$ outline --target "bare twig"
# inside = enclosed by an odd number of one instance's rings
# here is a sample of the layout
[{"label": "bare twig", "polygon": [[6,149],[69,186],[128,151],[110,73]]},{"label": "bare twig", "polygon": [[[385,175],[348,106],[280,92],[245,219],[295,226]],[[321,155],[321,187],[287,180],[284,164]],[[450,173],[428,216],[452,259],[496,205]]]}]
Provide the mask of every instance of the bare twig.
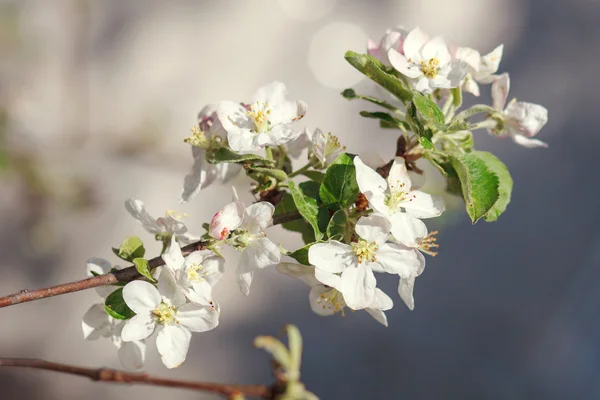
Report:
[{"label": "bare twig", "polygon": [[50,362],[38,359],[8,358],[0,358],[0,367],[17,367],[39,369],[86,377],[94,381],[133,384],[141,384],[174,388],[180,388],[215,393],[227,396],[232,396],[236,394],[243,394],[249,396],[266,399],[273,399],[273,391],[269,388],[263,385],[234,385],[186,381],[156,377],[141,373],[131,373],[123,371],[103,368],[95,369]]},{"label": "bare twig", "polygon": [[[101,286],[132,281],[141,277],[134,266],[130,266],[121,270],[98,276],[46,288],[29,291],[25,289],[17,293],[0,298],[0,308],[22,303],[74,292]],[[206,241],[199,241],[186,246],[181,249],[184,257],[195,251],[204,249],[206,245]],[[273,224],[280,224],[294,220],[301,216],[297,213],[288,213],[275,216],[273,220]],[[164,265],[163,259],[159,256],[149,260],[149,268],[152,269]]]}]

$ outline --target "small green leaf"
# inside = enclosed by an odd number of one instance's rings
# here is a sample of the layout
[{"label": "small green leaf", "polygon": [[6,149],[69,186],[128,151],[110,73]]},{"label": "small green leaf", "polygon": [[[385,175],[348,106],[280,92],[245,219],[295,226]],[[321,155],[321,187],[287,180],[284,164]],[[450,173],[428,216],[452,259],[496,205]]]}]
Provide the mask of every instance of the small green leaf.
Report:
[{"label": "small green leaf", "polygon": [[143,258],[136,258],[132,261],[135,266],[136,270],[143,276],[150,280],[151,282],[155,282],[156,281],[153,277],[149,268],[149,261]]},{"label": "small green leaf", "polygon": [[120,258],[127,261],[132,261],[133,259],[143,257],[145,254],[145,249],[143,243],[139,237],[135,236],[131,236],[124,239],[118,249],[113,248],[113,252]]},{"label": "small green leaf", "polygon": [[359,192],[359,189],[356,180],[356,171],[353,162],[353,157],[346,153],[342,153],[326,170],[325,176],[320,186],[319,194],[322,203],[332,209],[338,209],[347,207],[353,204]]},{"label": "small green leaf", "polygon": [[392,74],[385,71],[385,67],[375,58],[371,56],[363,54],[359,54],[352,51],[347,51],[345,54],[345,58],[352,66],[372,80],[380,85],[402,101],[410,101],[412,98],[412,93],[404,84],[400,79]]},{"label": "small green leaf", "polygon": [[315,243],[310,243],[286,255],[293,258],[301,264],[306,265],[310,265],[309,261],[308,260],[308,252],[309,248]]},{"label": "small green leaf", "polygon": [[253,173],[252,172],[261,174],[270,177],[275,178],[277,181],[282,182],[288,179],[287,174],[282,170],[274,168],[258,167],[250,167],[249,169],[249,173]]},{"label": "small green leaf", "polygon": [[238,163],[254,161],[259,161],[262,163],[271,165],[274,164],[274,161],[268,160],[258,155],[252,154],[240,154],[236,153],[229,149],[225,147],[220,147],[215,149],[207,151],[206,158],[208,162],[213,164],[226,163]]},{"label": "small green leaf", "polygon": [[443,113],[437,105],[436,103],[430,100],[425,96],[417,91],[413,91],[413,103],[420,114],[425,121],[431,125],[443,131],[445,127],[445,118]]},{"label": "small green leaf", "polygon": [[305,171],[301,173],[303,175],[314,181],[321,183],[325,175],[325,174],[319,171]]},{"label": "small green leaf", "polygon": [[259,336],[255,338],[254,344],[257,348],[261,348],[263,349],[272,355],[273,359],[287,371],[292,367],[292,361],[291,356],[288,350],[282,342],[277,339],[273,337],[267,336]]},{"label": "small green leaf", "polygon": [[127,305],[124,300],[122,294],[124,288],[119,288],[111,293],[105,300],[105,309],[108,314],[115,319],[124,320],[131,318],[136,315]]},{"label": "small green leaf", "polygon": [[[298,232],[302,234],[302,240],[306,243],[310,243],[315,241],[314,232],[310,224],[304,219],[297,219],[297,220],[286,222],[281,225],[284,229],[295,232]],[[285,193],[285,194],[281,201],[276,205],[274,215],[280,215],[295,212],[299,212],[290,193]]]},{"label": "small green leaf", "polygon": [[384,127],[389,128],[399,128],[410,129],[407,123],[393,116],[388,113],[382,112],[375,112],[361,111],[360,114],[362,117],[375,119],[379,119],[381,123],[385,123]]},{"label": "small green leaf", "polygon": [[397,111],[398,108],[380,99],[370,96],[361,95],[357,95],[353,89],[346,89],[341,93],[343,97],[349,100],[357,99],[361,99],[377,105],[383,108],[393,111]]},{"label": "small green leaf", "polygon": [[417,115],[417,110],[415,105],[411,102],[407,107],[406,116],[406,122],[410,130],[419,136],[423,136],[424,132],[424,127]]},{"label": "small green leaf", "polygon": [[345,210],[337,210],[333,215],[327,227],[327,236],[329,240],[335,240],[342,241],[346,235],[347,225],[347,215]]},{"label": "small green leaf", "polygon": [[474,224],[490,211],[499,198],[499,178],[488,164],[491,153],[479,152],[471,152],[458,157],[454,156],[450,156],[450,161],[460,181],[464,200],[465,200],[467,212]]},{"label": "small green leaf", "polygon": [[431,141],[431,140],[424,136],[420,136],[422,137],[419,137],[419,141],[423,148],[429,150],[435,149],[435,147]]},{"label": "small green leaf", "polygon": [[[289,181],[289,189],[297,208],[300,213],[312,227],[313,229],[316,240],[320,240],[323,235],[320,227],[319,220],[320,219],[319,214],[323,214],[319,209],[317,198],[313,193],[309,193],[311,185],[302,185],[308,183],[313,183],[317,185],[319,183],[311,181],[305,182],[297,187],[293,181]],[[313,194],[313,196],[309,195]]]},{"label": "small green leaf", "polygon": [[511,199],[513,180],[505,164],[492,154],[485,152],[477,152],[486,154],[482,156],[487,158],[487,167],[494,172],[498,178],[499,182],[499,188],[498,186],[499,195],[498,199],[494,205],[486,214],[484,218],[486,222],[495,222],[501,214],[505,211]]}]

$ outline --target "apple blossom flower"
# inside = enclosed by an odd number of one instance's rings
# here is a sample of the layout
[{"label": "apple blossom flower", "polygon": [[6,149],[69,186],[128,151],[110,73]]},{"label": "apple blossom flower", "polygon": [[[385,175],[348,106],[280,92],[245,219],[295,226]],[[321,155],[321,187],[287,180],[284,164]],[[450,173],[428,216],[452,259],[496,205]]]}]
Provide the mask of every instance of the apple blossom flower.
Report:
[{"label": "apple blossom flower", "polygon": [[158,328],[156,343],[163,364],[168,368],[176,368],[185,361],[189,347],[192,332],[202,332],[211,330],[217,327],[219,313],[217,309],[186,301],[185,296],[176,283],[174,278],[169,269],[165,268],[161,272],[158,282],[158,289],[149,282],[137,280],[128,283],[123,289],[123,298],[128,307],[137,314],[127,321],[122,330],[121,337],[124,342],[146,339]]},{"label": "apple blossom flower", "polygon": [[389,60],[394,68],[409,79],[409,83],[417,90],[424,93],[432,93],[435,88],[447,89],[459,86],[460,82],[464,79],[468,71],[468,64],[458,59],[453,60],[447,45],[443,38],[439,37],[431,39],[418,27],[408,33],[402,45],[403,53],[391,48],[388,52]]},{"label": "apple blossom flower", "polygon": [[263,231],[271,224],[275,206],[267,202],[258,202],[246,207],[244,203],[240,201],[234,188],[234,197],[233,202],[227,205],[213,216],[209,228],[209,236],[219,240],[226,240],[230,234],[234,233],[231,241],[235,249],[242,251],[236,272],[236,279],[242,293],[248,295],[254,272],[260,269],[279,263],[281,254],[279,247],[268,238]]},{"label": "apple blossom flower", "polygon": [[192,155],[194,160],[194,164],[184,179],[184,183],[180,197],[180,203],[188,202],[198,194],[200,190],[208,186],[217,179],[224,183],[231,179],[239,173],[241,169],[241,165],[234,163],[227,163],[211,164],[206,161],[206,150],[215,138],[221,138],[225,140],[227,134],[218,118],[215,105],[208,105],[201,110],[198,116],[198,125],[194,127],[192,137],[185,140],[192,145]]},{"label": "apple blossom flower", "polygon": [[365,196],[373,209],[389,218],[392,225],[391,229],[392,235],[397,234],[398,227],[395,218],[403,212],[418,218],[427,218],[436,217],[442,214],[445,208],[442,198],[435,197],[412,188],[412,184],[405,165],[404,158],[396,157],[388,175],[387,180],[382,177],[374,170],[363,163],[359,156],[353,159],[356,170],[356,178],[360,190]]},{"label": "apple blossom flower", "polygon": [[230,101],[221,101],[217,107],[217,115],[227,133],[229,145],[234,151],[243,152],[254,152],[266,146],[274,146],[281,145],[297,138],[302,132],[292,128],[292,123],[302,118],[306,112],[306,104],[302,101],[286,101],[287,90],[282,82],[274,82],[258,89],[251,105],[247,106]]},{"label": "apple blossom flower", "polygon": [[499,76],[492,85],[492,91],[493,107],[501,112],[499,116],[492,115],[492,119],[497,121],[496,127],[488,128],[490,134],[501,137],[508,136],[519,145],[530,148],[539,147],[547,147],[546,143],[536,139],[532,139],[541,129],[546,123],[548,119],[548,110],[543,106],[531,103],[517,101],[514,99],[505,106],[510,86],[509,74],[505,73]]},{"label": "apple blossom flower", "polygon": [[309,248],[308,255],[309,263],[315,266],[315,276],[318,281],[337,290],[342,293],[346,304],[351,308],[355,310],[366,308],[374,301],[376,281],[373,272],[381,272],[397,274],[403,277],[410,277],[422,268],[422,260],[417,258],[414,252],[402,245],[386,243],[392,226],[384,215],[373,214],[367,217],[361,217],[356,224],[355,231],[358,237],[357,241],[350,244],[346,244],[334,240],[324,243],[316,243]]},{"label": "apple blossom flower", "polygon": [[[346,306],[342,293],[335,289],[323,284],[315,278],[315,268],[312,266],[308,266],[296,263],[283,262],[275,266],[279,272],[301,280],[308,285],[311,289],[309,293],[309,301],[312,311],[321,316],[329,316],[338,313],[344,316],[344,310]],[[387,319],[384,312],[393,307],[393,300],[378,288],[375,288],[375,294],[372,302],[368,307],[364,308],[375,320],[387,327]]]},{"label": "apple blossom flower", "polygon": [[374,57],[387,66],[392,66],[388,56],[388,52],[390,49],[394,49],[403,55],[403,43],[409,31],[400,26],[393,29],[388,29],[385,34],[381,39],[379,43],[377,43],[369,39],[367,45],[367,53]]},{"label": "apple blossom flower", "polygon": [[407,277],[400,277],[398,292],[401,298],[410,310],[414,310],[414,301],[413,292],[415,279],[422,273],[425,265],[425,260],[422,253],[433,256],[437,256],[437,251],[432,250],[438,247],[435,236],[439,232],[435,231],[429,233],[424,222],[405,213],[401,213],[396,216],[396,228],[393,233],[394,238],[396,242],[407,247],[413,251],[417,258],[421,259],[423,268],[417,271],[414,275]]},{"label": "apple blossom flower", "polygon": [[500,45],[489,53],[483,56],[476,50],[466,47],[456,47],[453,52],[454,58],[465,62],[468,67],[468,72],[461,86],[462,90],[471,93],[476,96],[480,96],[480,91],[478,83],[488,84],[493,82],[498,76],[494,75],[498,70],[503,53],[503,45]]},{"label": "apple blossom flower", "polygon": [[146,231],[156,236],[157,240],[170,240],[171,236],[175,236],[178,241],[183,244],[189,244],[198,240],[199,237],[191,235],[188,231],[183,219],[187,218],[187,214],[178,213],[172,210],[167,211],[165,217],[155,218],[148,213],[143,202],[139,200],[128,199],[125,203],[126,210],[138,221],[140,222]]},{"label": "apple blossom flower", "polygon": [[324,168],[329,165],[340,155],[345,151],[346,147],[341,145],[338,138],[330,133],[326,135],[317,127],[312,133],[307,129],[305,129],[305,134],[308,138],[311,144],[311,150],[314,155],[319,161]]},{"label": "apple blossom flower", "polygon": [[177,283],[188,299],[193,302],[207,306],[213,306],[212,293],[212,288],[221,277],[224,271],[224,263],[222,258],[217,256],[212,252],[208,250],[201,250],[193,252],[186,257],[183,256],[181,249],[177,241],[173,238],[169,250],[162,255],[162,258],[165,262],[166,267],[171,270]]}]

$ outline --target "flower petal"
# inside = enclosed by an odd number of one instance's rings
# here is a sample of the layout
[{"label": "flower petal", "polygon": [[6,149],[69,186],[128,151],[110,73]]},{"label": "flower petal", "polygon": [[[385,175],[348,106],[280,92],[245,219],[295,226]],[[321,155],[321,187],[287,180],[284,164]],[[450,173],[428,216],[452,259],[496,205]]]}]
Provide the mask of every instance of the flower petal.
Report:
[{"label": "flower petal", "polygon": [[203,332],[211,330],[217,327],[219,323],[219,313],[214,308],[190,303],[188,303],[178,308],[177,319],[180,321],[181,325],[185,327],[192,332]]},{"label": "flower petal", "polygon": [[334,240],[332,240],[327,243],[319,243],[315,244],[309,248],[308,255],[309,263],[313,265],[318,269],[332,273],[341,273],[352,261],[353,254],[351,246]]},{"label": "flower petal", "polygon": [[134,341],[130,342],[126,342],[122,343],[118,350],[118,356],[123,367],[129,370],[135,370],[143,368],[145,357],[146,345],[144,341]]},{"label": "flower petal", "polygon": [[403,277],[416,276],[421,273],[425,265],[425,259],[418,250],[400,245],[388,243],[382,246],[377,252],[377,263],[381,265],[386,273],[397,274]]},{"label": "flower petal", "polygon": [[101,336],[104,336],[108,334],[110,330],[110,318],[104,308],[104,304],[99,303],[91,306],[82,318],[82,328],[84,339],[89,340],[95,340]]},{"label": "flower petal", "polygon": [[543,148],[548,147],[548,144],[544,142],[537,139],[528,138],[525,136],[517,134],[513,135],[511,135],[511,137],[515,143],[519,144],[521,146],[528,148],[545,147]]},{"label": "flower petal", "polygon": [[303,265],[298,263],[282,262],[276,265],[277,271],[281,273],[301,280],[306,283],[310,288],[321,284],[315,277],[315,268],[312,266]]},{"label": "flower petal", "polygon": [[238,265],[238,272],[236,272],[236,282],[239,286],[240,290],[244,295],[248,296],[249,294],[250,287],[253,279],[253,272],[239,272],[239,263]]},{"label": "flower petal", "polygon": [[433,196],[420,191],[411,191],[411,201],[402,202],[402,207],[405,208],[406,212],[416,218],[430,218],[439,216],[445,211],[444,199],[438,196]]},{"label": "flower petal", "polygon": [[385,243],[389,235],[391,228],[391,223],[386,217],[380,214],[373,214],[361,217],[355,225],[355,231],[360,237],[368,242],[377,244],[378,245]]},{"label": "flower petal", "polygon": [[203,149],[198,147],[192,146],[192,151],[194,159],[194,163],[188,173],[185,177],[183,187],[180,196],[180,203],[188,202],[198,194],[202,188],[206,187],[213,182],[217,175],[217,170],[221,164],[217,166],[207,163],[205,159],[206,151]]},{"label": "flower petal", "polygon": [[246,270],[246,272],[257,268],[260,269],[280,263],[281,253],[279,247],[266,237],[259,237],[250,241],[247,248],[244,253],[250,258],[251,269]]},{"label": "flower petal", "polygon": [[506,126],[509,131],[515,131],[525,136],[532,137],[536,135],[547,122],[548,118],[548,111],[544,106],[526,102],[511,102],[506,108],[504,112],[506,116]]},{"label": "flower petal", "polygon": [[244,221],[248,231],[252,233],[257,233],[266,229],[272,222],[272,218],[274,211],[274,206],[270,203],[265,201],[261,201],[253,204],[247,207],[245,211],[245,219]]},{"label": "flower petal", "polygon": [[[323,285],[319,285],[312,288],[309,293],[309,301],[312,311],[318,315],[323,316],[328,316],[333,315],[337,311],[335,307],[323,298],[322,295],[327,292],[332,290],[334,290],[330,288]],[[341,301],[343,296],[338,295]]]},{"label": "flower petal", "polygon": [[354,159],[354,165],[356,169],[356,178],[360,191],[366,195],[369,193],[376,195],[382,194],[386,192],[388,185],[384,178],[380,176],[377,172],[364,164],[360,157],[356,156]]},{"label": "flower petal", "polygon": [[343,294],[346,304],[354,310],[363,309],[369,306],[373,300],[376,284],[376,280],[371,269],[363,265],[359,265],[356,267],[347,268],[342,274],[338,290]]},{"label": "flower petal", "polygon": [[139,314],[126,321],[126,322],[122,329],[121,337],[124,342],[128,342],[133,341],[142,340],[150,336],[154,331],[156,325],[154,320],[153,320],[148,312],[144,314]]},{"label": "flower petal", "polygon": [[450,53],[448,49],[448,46],[445,41],[442,37],[435,37],[426,43],[421,50],[421,56],[426,62],[434,58],[438,60],[440,66],[447,64],[451,59]]},{"label": "flower petal", "polygon": [[287,94],[287,90],[285,86],[282,82],[275,81],[263,86],[258,89],[254,96],[254,102],[263,102],[272,105],[278,104],[284,102],[286,98]]},{"label": "flower petal", "polygon": [[503,52],[503,45],[501,44],[489,53],[483,56],[480,61],[480,67],[478,72],[474,76],[477,81],[484,83],[490,83],[485,81],[485,77],[486,78],[493,74],[497,72],[500,63],[502,58]]},{"label": "flower petal", "polygon": [[106,260],[99,258],[91,258],[87,260],[86,267],[87,276],[92,277],[96,275],[103,275],[111,272],[112,264]]},{"label": "flower petal", "polygon": [[162,229],[157,223],[156,219],[149,214],[146,210],[143,202],[139,200],[128,199],[125,203],[126,210],[139,222],[141,223],[145,230],[149,232],[154,234],[161,233]]},{"label": "flower petal", "polygon": [[416,27],[408,33],[404,42],[403,48],[405,56],[408,58],[413,58],[420,57],[420,53],[422,48],[427,42],[429,38],[427,34],[418,27]]},{"label": "flower petal", "polygon": [[184,294],[178,285],[176,281],[172,272],[168,268],[164,268],[161,272],[158,281],[158,290],[161,296],[165,299],[172,305],[176,307],[185,303],[186,299]]},{"label": "flower petal", "polygon": [[406,213],[396,213],[390,217],[391,225],[391,232],[395,239],[402,245],[413,248],[417,248],[422,240],[427,236],[428,232],[427,228],[424,222]]},{"label": "flower petal", "polygon": [[238,228],[242,222],[245,210],[245,206],[243,202],[239,200],[237,200],[228,204],[221,210],[214,215],[210,223],[209,230],[209,235],[214,238],[220,240],[224,240],[229,236],[230,232]]},{"label": "flower petal", "polygon": [[415,67],[408,61],[407,57],[401,54],[394,49],[390,49],[387,54],[390,62],[393,67],[399,72],[403,75],[409,78],[414,79],[422,76],[422,71]]},{"label": "flower petal", "polygon": [[333,288],[337,288],[342,280],[339,275],[318,269],[315,269],[315,277],[317,281],[323,284]]},{"label": "flower petal", "polygon": [[510,87],[510,79],[508,73],[503,73],[494,81],[491,87],[491,94],[493,101],[493,107],[498,110],[503,110],[507,99]]},{"label": "flower petal", "polygon": [[412,186],[410,177],[406,167],[404,158],[400,157],[395,157],[394,161],[390,169],[389,174],[387,180],[388,185],[391,191],[400,189],[406,191],[410,190]]},{"label": "flower petal", "polygon": [[[137,280],[128,283],[124,286],[122,294],[125,302],[129,308],[137,314],[147,314],[156,308],[161,302],[161,297],[159,292],[151,283]],[[163,269],[165,272],[167,269]]]},{"label": "flower petal", "polygon": [[182,254],[180,247],[176,239],[174,234],[171,238],[171,243],[167,252],[166,252],[161,256],[165,263],[167,267],[171,269],[173,272],[184,268],[185,260]]},{"label": "flower petal", "polygon": [[386,327],[388,327],[387,317],[383,311],[379,309],[368,307],[364,309],[377,321]]},{"label": "flower petal", "polygon": [[161,355],[161,359],[164,365],[168,368],[177,368],[185,361],[188,351],[191,338],[191,333],[185,328],[176,324],[175,326],[166,326],[157,334],[156,344],[158,351]]},{"label": "flower petal", "polygon": [[400,278],[398,290],[399,295],[404,302],[410,310],[414,310],[414,300],[413,293],[415,278],[415,276],[411,276],[406,278]]}]

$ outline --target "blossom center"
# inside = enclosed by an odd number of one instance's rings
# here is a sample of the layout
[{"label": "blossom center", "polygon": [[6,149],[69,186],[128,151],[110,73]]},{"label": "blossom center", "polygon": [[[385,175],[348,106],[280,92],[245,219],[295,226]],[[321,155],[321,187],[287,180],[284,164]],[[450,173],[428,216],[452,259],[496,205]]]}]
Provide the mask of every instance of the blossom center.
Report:
[{"label": "blossom center", "polygon": [[392,213],[398,212],[403,203],[413,200],[415,196],[411,194],[412,188],[407,188],[405,183],[400,183],[391,185],[390,186],[390,193],[386,197],[384,203],[389,208]]},{"label": "blossom center", "polygon": [[440,246],[437,243],[437,238],[434,236],[438,234],[438,231],[436,230],[431,232],[424,238],[423,238],[419,244],[419,248],[422,252],[434,257],[439,253],[436,251],[431,250]]},{"label": "blossom center", "polygon": [[435,57],[430,59],[427,61],[423,61],[423,59],[420,63],[420,68],[422,72],[427,78],[432,79],[436,77],[438,73],[440,61],[436,58]]},{"label": "blossom center", "polygon": [[189,143],[190,145],[202,148],[208,148],[209,144],[206,136],[205,131],[201,130],[196,124],[191,130],[192,136],[184,139],[184,142]]},{"label": "blossom center", "polygon": [[179,322],[176,317],[178,311],[176,307],[168,304],[164,302],[162,302],[152,311],[152,315],[155,319],[157,323],[168,326],[174,324],[178,324]]},{"label": "blossom center", "polygon": [[376,261],[376,252],[378,249],[378,245],[374,242],[370,242],[370,243],[362,239],[357,242],[351,243],[352,248],[358,259],[359,263],[366,261],[372,262]]},{"label": "blossom center", "polygon": [[333,310],[334,314],[340,312],[342,316],[345,316],[344,312],[345,302],[342,293],[335,289],[332,289],[328,291],[321,293],[320,298],[317,302],[324,309]]},{"label": "blossom center", "polygon": [[180,221],[181,221],[188,217],[189,215],[188,213],[184,213],[178,212],[174,210],[171,209],[166,211],[165,216],[168,217],[166,218],[171,217]]},{"label": "blossom center", "polygon": [[261,133],[266,132],[269,128],[270,123],[269,118],[271,111],[266,102],[258,102],[258,101],[251,105],[249,110],[247,111],[247,115],[251,118],[255,126],[257,133]]},{"label": "blossom center", "polygon": [[326,157],[334,153],[341,148],[341,145],[337,136],[333,135],[330,133],[328,133],[327,142],[326,140],[325,150],[324,152]]},{"label": "blossom center", "polygon": [[203,282],[205,277],[206,273],[201,273],[200,270],[204,269],[203,265],[193,262],[186,270],[187,276],[189,281],[194,282]]}]

